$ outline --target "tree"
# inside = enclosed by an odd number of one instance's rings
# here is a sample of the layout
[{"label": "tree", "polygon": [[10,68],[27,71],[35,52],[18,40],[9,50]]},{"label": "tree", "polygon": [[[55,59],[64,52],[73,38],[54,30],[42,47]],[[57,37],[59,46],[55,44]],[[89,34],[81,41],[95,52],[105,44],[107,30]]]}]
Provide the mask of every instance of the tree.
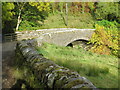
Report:
[{"label": "tree", "polygon": [[[48,2],[17,2],[15,4],[16,5],[16,8],[19,8],[16,10],[16,13],[17,13],[18,17],[17,17],[17,25],[16,25],[16,30],[18,30],[19,26],[23,18],[25,19],[26,18],[26,20],[27,20],[31,18],[32,21],[34,19],[34,17],[37,17],[39,15],[39,16],[42,16],[41,14],[43,14],[43,13],[39,13],[39,12],[43,12],[44,10],[45,12],[49,12],[50,8],[49,8],[49,3]],[[38,15],[37,16],[34,16],[37,13]],[[29,18],[27,19],[26,16]],[[32,13],[31,11],[33,11]],[[35,10],[36,12],[34,12]],[[33,17],[33,19],[31,17]],[[33,10],[33,9],[35,9]],[[25,16],[25,15],[27,15]],[[30,15],[28,16],[28,15]],[[30,9],[31,9],[31,10]],[[34,14],[33,14],[34,13]],[[24,17],[23,16],[24,16]],[[44,17],[44,16],[43,16]]]},{"label": "tree", "polygon": [[10,21],[15,13],[15,12],[11,10],[13,10],[15,6],[14,7],[14,3],[10,3],[4,2],[2,4],[2,28],[6,27],[5,26],[5,21]]},{"label": "tree", "polygon": [[82,13],[86,12],[85,11],[85,2],[82,2]]},{"label": "tree", "polygon": [[63,10],[63,7],[64,3],[63,2],[59,2],[60,11],[62,14]]},{"label": "tree", "polygon": [[55,11],[55,2],[51,2],[52,12],[54,15]]},{"label": "tree", "polygon": [[68,3],[66,1],[66,20],[65,24],[67,27],[68,23]]},{"label": "tree", "polygon": [[19,26],[21,22],[21,14],[25,4],[27,3],[25,2],[15,2],[17,3],[18,11],[18,16],[17,20],[16,31],[17,31]]},{"label": "tree", "polygon": [[118,19],[118,18],[120,15],[118,13],[118,9],[119,11],[118,7],[119,3],[117,2],[99,2],[96,7],[95,15],[96,19],[105,19],[111,21]]},{"label": "tree", "polygon": [[88,2],[88,6],[90,9],[92,15],[94,13],[95,5],[94,7],[94,2]]},{"label": "tree", "polygon": [[40,11],[45,11],[49,12],[50,10],[50,6],[49,8],[50,4],[49,2],[29,2],[30,5],[35,7]]}]

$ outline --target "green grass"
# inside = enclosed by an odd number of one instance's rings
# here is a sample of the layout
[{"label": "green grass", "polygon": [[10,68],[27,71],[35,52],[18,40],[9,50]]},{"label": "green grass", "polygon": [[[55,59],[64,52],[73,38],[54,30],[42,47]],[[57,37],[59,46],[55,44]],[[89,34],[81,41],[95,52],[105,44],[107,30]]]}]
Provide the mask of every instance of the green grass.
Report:
[{"label": "green grass", "polygon": [[60,15],[62,14],[58,13],[56,14],[52,15],[54,14],[49,15],[48,19],[47,17],[45,21],[44,19],[44,24],[39,28],[95,28],[93,27],[94,23],[95,22],[90,14],[84,14],[72,15],[68,14],[68,26],[65,25],[65,19],[66,15],[64,14]]},{"label": "green grass", "polygon": [[38,50],[40,54],[41,52],[44,56],[45,57],[51,60],[52,60],[59,65],[66,67],[72,70],[77,71],[80,75],[85,77],[89,79],[96,87],[103,88],[117,88],[118,86],[118,58],[114,57],[115,56],[100,55],[92,53],[88,51],[86,51],[80,48],[63,47],[50,44],[45,43],[42,47],[38,47]]},{"label": "green grass", "polygon": [[53,14],[49,14],[49,15],[44,21],[44,23],[40,21],[37,21],[33,23],[34,22],[26,21],[22,21],[19,28],[19,31],[30,30],[44,29],[48,28],[46,29],[51,28],[81,28],[79,29],[85,28],[83,29],[87,28],[85,29],[90,28],[90,29],[94,28],[95,21],[92,16],[88,13],[75,15],[69,14],[68,15],[68,26],[65,25],[65,18],[66,16],[63,12],[62,16],[60,12],[58,13]]},{"label": "green grass", "polygon": [[[34,73],[33,75],[33,71],[32,73],[31,68],[26,65],[22,65],[20,68],[19,66],[15,67],[17,66],[13,67],[13,69],[12,73],[15,79],[18,80],[23,80],[27,82],[31,88],[44,88],[45,85],[44,84],[39,82],[39,81],[36,77]],[[23,84],[21,88],[24,88],[25,90],[25,85]],[[17,86],[16,88],[18,88]]]}]

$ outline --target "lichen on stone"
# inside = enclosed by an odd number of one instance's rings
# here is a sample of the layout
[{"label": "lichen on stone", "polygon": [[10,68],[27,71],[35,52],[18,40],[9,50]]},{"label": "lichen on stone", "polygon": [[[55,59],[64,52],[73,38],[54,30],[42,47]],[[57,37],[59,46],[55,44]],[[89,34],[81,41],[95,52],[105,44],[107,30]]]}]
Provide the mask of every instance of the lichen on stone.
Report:
[{"label": "lichen on stone", "polygon": [[71,70],[67,68],[65,68],[62,66],[60,66],[56,64],[52,61],[48,59],[44,58],[44,56],[43,55],[38,53],[36,49],[33,47],[32,43],[36,44],[35,43],[37,42],[32,41],[28,40],[30,41],[21,41],[17,43],[16,50],[16,54],[17,60],[16,58],[17,63],[22,64],[18,66],[25,65],[29,66],[29,67],[32,72],[36,77],[35,77],[40,83],[44,83],[44,85],[45,85],[49,88],[72,88],[70,89],[77,88],[95,88],[95,87],[90,81],[85,78],[80,76],[78,73]]},{"label": "lichen on stone", "polygon": [[52,73],[48,76],[48,80],[47,84],[50,88],[54,88],[53,86],[54,80],[55,82],[55,77],[59,75],[56,73]]},{"label": "lichen on stone", "polygon": [[63,88],[71,88],[76,85],[80,84],[84,84],[82,83],[85,81],[79,79],[75,80],[64,85]]}]

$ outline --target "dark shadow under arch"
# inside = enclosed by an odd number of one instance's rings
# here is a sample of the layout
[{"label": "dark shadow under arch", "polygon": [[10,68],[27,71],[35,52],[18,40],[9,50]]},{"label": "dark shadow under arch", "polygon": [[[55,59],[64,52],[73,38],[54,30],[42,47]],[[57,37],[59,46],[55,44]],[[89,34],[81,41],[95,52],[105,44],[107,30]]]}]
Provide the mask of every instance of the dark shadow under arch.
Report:
[{"label": "dark shadow under arch", "polygon": [[89,50],[92,46],[92,44],[88,44],[89,41],[87,40],[82,39],[78,39],[76,40],[75,40],[69,43],[67,46],[73,47],[73,48],[77,46],[79,46],[84,49],[87,50]]},{"label": "dark shadow under arch", "polygon": [[74,44],[70,43],[66,46],[73,47],[73,45]]},{"label": "dark shadow under arch", "polygon": [[67,46],[73,47],[76,42],[77,45],[77,42],[83,42],[87,44],[88,42],[88,40],[80,39],[76,39],[78,40],[75,40],[69,43]]}]

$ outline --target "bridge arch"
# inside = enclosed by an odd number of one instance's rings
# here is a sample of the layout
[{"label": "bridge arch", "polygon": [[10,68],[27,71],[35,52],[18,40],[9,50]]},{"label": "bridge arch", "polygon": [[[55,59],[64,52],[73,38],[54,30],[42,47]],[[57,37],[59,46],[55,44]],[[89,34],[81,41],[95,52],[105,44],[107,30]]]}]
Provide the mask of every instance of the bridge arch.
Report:
[{"label": "bridge arch", "polygon": [[48,33],[43,34],[41,37],[37,38],[38,43],[41,43],[46,42],[51,43],[62,46],[73,45],[69,43],[71,43],[75,41],[88,41],[91,37],[94,31],[95,30],[88,30],[90,29],[85,30],[79,29],[78,30],[74,30],[60,31]]},{"label": "bridge arch", "polygon": [[89,38],[83,37],[77,37],[79,38],[74,38],[70,40],[68,40],[65,45],[65,46],[69,46],[69,44],[73,44],[73,43],[81,41],[82,42],[88,42],[89,40]]},{"label": "bridge arch", "polygon": [[92,48],[93,44],[91,43],[88,44],[89,40],[83,39],[78,39],[74,41],[73,41],[66,45],[73,48],[77,48],[80,47],[84,49],[85,50],[90,50],[88,49]]},{"label": "bridge arch", "polygon": [[65,46],[69,46],[74,47],[74,45],[87,44],[87,42],[90,42],[88,40],[84,39],[78,39],[76,40],[75,40],[71,42],[70,42]]}]

